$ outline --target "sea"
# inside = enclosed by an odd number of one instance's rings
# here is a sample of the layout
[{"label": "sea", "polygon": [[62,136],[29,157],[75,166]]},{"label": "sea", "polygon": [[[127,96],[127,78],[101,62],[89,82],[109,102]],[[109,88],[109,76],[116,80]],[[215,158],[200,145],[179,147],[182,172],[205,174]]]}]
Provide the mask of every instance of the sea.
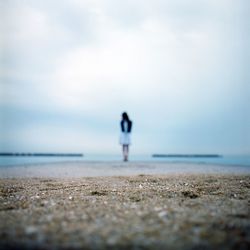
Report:
[{"label": "sea", "polygon": [[[0,167],[23,166],[32,165],[57,163],[74,162],[81,162],[85,163],[92,162],[117,162],[117,163],[122,161],[122,155],[96,154],[89,154],[81,157],[77,157],[71,156],[72,157],[62,156],[64,157],[56,156],[4,156],[0,156]],[[250,155],[225,155],[218,157],[162,157],[156,158],[151,155],[135,155],[131,154],[129,161],[131,162],[158,163],[185,163],[206,164],[210,165],[212,164],[226,166],[239,166],[250,167]]]}]

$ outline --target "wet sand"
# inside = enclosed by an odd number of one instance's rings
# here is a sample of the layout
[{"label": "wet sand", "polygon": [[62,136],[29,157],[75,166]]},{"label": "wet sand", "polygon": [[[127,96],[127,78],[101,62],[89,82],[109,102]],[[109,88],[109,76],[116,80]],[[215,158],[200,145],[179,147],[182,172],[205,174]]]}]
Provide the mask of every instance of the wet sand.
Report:
[{"label": "wet sand", "polygon": [[192,173],[170,173],[163,175],[145,175],[98,177],[90,177],[30,178],[24,177],[0,179],[0,249],[248,249],[250,245],[250,215],[249,211],[250,199],[250,174]]},{"label": "wet sand", "polygon": [[0,167],[0,178],[60,178],[83,177],[113,176],[128,176],[144,174],[150,175],[175,174],[185,173],[189,174],[191,173],[195,174],[199,173],[208,174],[250,174],[250,166],[222,165],[195,163],[183,163],[149,162],[121,162],[117,161],[111,162],[84,162],[79,161],[79,162],[50,163],[16,166]]}]

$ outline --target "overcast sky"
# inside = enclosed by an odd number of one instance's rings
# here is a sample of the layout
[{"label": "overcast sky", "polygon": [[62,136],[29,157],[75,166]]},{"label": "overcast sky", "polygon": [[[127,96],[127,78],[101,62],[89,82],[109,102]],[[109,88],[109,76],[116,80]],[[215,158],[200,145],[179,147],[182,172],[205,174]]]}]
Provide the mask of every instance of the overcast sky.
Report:
[{"label": "overcast sky", "polygon": [[1,123],[1,151],[75,152],[112,154],[121,152],[118,142],[120,116],[123,111],[127,111],[133,121],[132,145],[131,152],[135,154],[168,153],[195,153],[250,154],[250,99],[249,46],[250,42],[249,20],[250,0],[129,0],[125,1],[105,0],[0,0],[0,65],[1,97],[0,101]]}]

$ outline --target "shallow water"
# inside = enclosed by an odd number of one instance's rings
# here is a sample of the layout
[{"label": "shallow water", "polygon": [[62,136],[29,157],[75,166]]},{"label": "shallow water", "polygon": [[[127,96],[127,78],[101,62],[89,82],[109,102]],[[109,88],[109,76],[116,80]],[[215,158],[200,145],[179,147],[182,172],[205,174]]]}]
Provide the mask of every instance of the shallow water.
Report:
[{"label": "shallow water", "polygon": [[176,174],[226,174],[250,174],[250,168],[246,166],[228,165],[199,164],[187,163],[144,162],[131,162],[127,163],[119,162],[66,162],[64,163],[49,163],[29,165],[24,165],[8,167],[8,166],[0,168],[0,174],[1,178],[24,178],[22,177],[53,178],[89,177],[106,176],[119,176],[142,175],[153,175]]},{"label": "shallow water", "polygon": [[[84,155],[84,157],[35,157],[29,156],[31,157],[23,156],[0,156],[0,167],[12,166],[31,165],[44,163],[71,162],[115,162],[120,163],[122,160],[121,155],[97,155],[92,154],[88,155]],[[154,158],[149,155],[130,155],[130,162],[137,162],[160,163],[190,163],[207,164],[226,165],[230,165],[250,167],[250,156],[246,155],[240,156],[225,156],[212,158],[210,157],[206,157],[198,158],[200,157],[184,158],[180,157],[160,158]]]}]

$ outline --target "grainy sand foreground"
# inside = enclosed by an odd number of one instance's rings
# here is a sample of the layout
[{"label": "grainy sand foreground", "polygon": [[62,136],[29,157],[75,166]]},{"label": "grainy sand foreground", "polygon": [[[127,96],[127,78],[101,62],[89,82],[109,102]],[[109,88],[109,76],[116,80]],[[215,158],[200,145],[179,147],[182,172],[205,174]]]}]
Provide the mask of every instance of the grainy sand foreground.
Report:
[{"label": "grainy sand foreground", "polygon": [[250,215],[249,211],[250,199],[250,175],[214,174],[171,174],[163,176],[149,175],[114,177],[52,178],[36,178],[0,179],[0,249],[249,249],[250,243]]}]

